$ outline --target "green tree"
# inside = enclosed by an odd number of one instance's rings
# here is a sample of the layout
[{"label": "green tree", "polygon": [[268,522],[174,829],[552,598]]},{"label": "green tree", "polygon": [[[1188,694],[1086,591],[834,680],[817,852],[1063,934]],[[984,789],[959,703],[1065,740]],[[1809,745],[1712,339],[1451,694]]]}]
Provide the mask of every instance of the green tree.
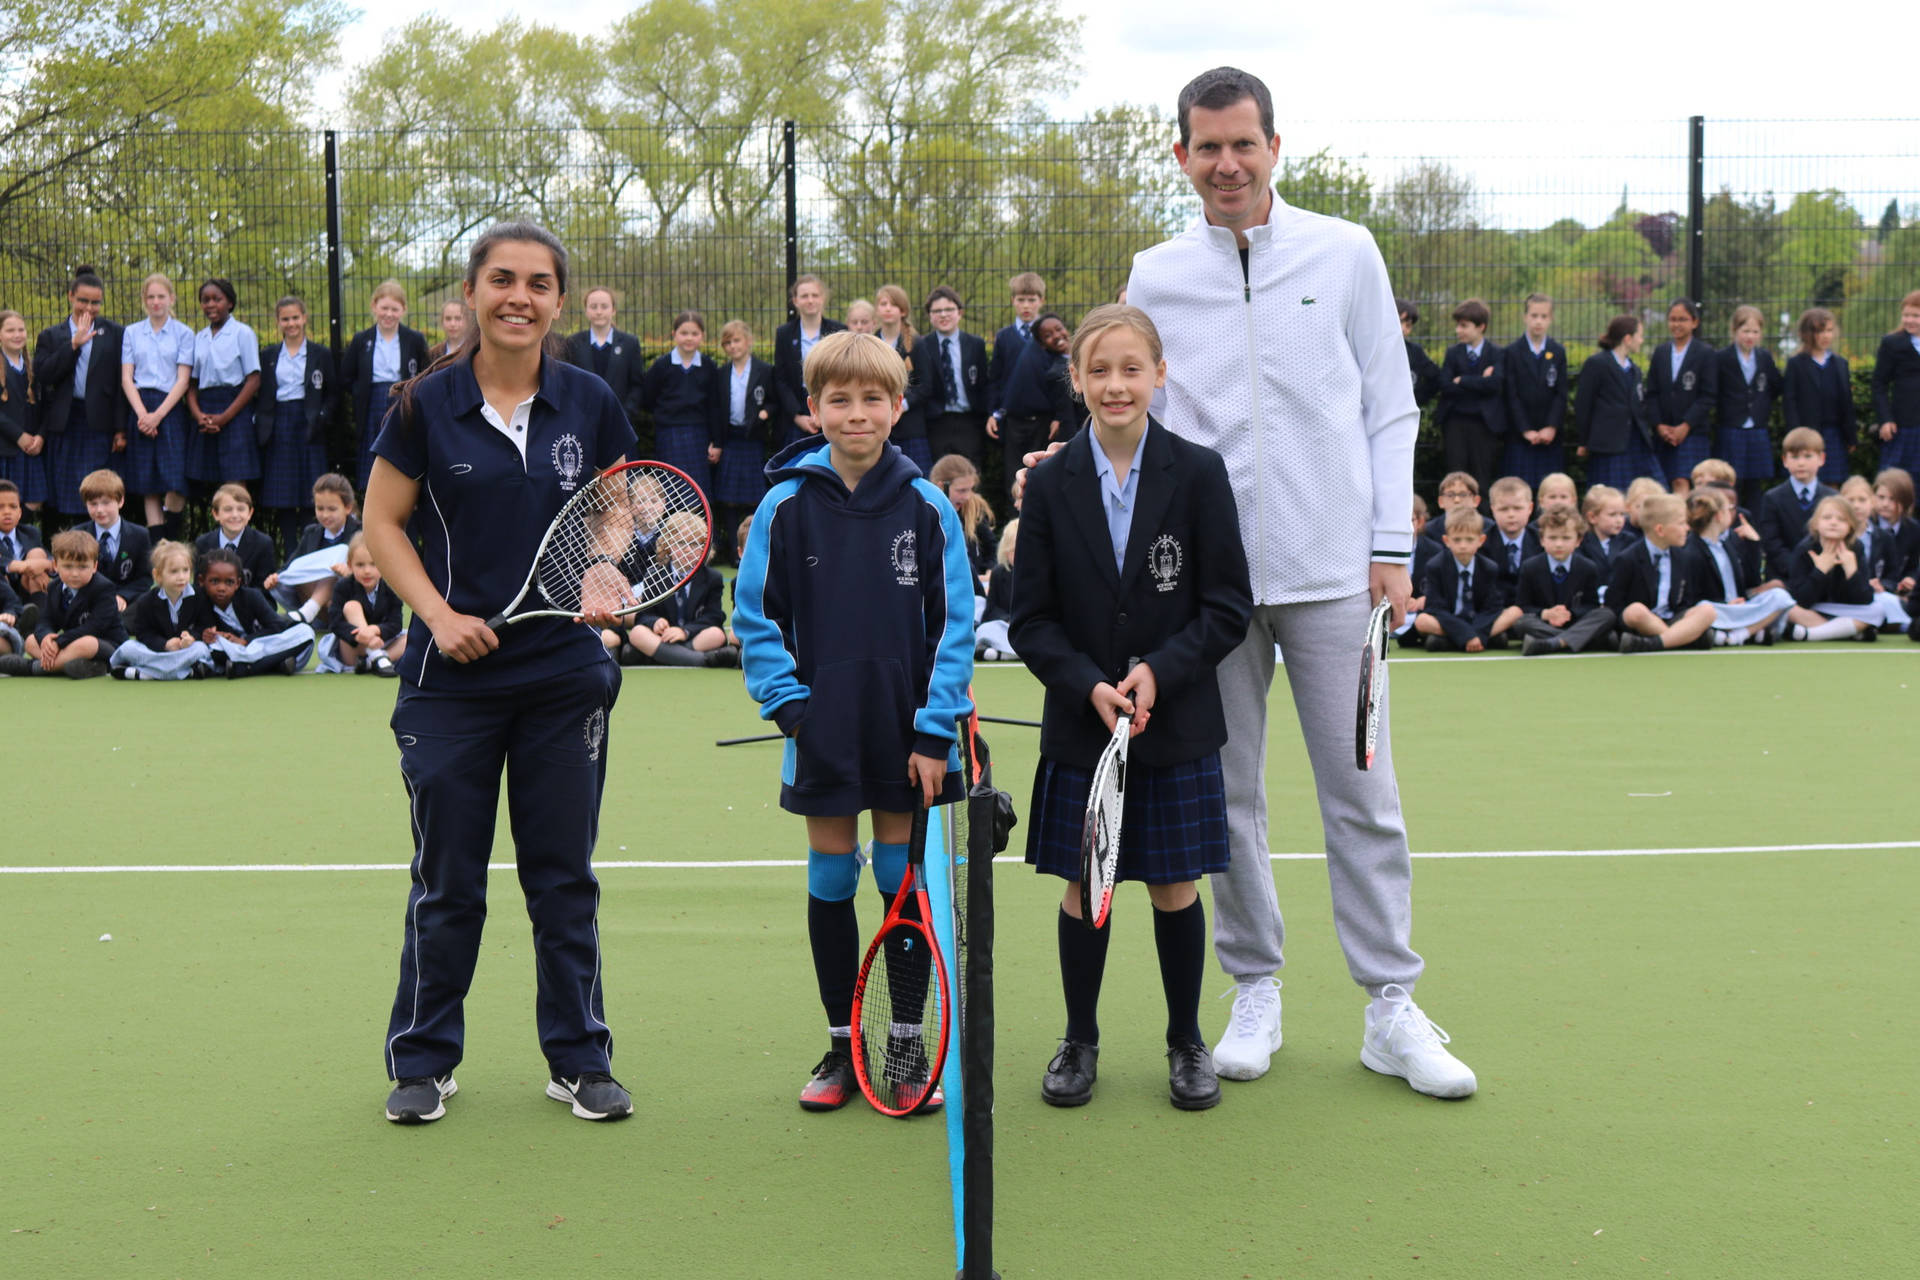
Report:
[{"label": "green tree", "polygon": [[1275,190],[1289,205],[1363,224],[1370,220],[1374,207],[1372,179],[1361,162],[1332,156],[1330,148],[1324,147],[1312,154],[1296,157],[1283,154],[1275,179]]},{"label": "green tree", "polygon": [[1843,193],[1833,190],[1803,192],[1796,195],[1781,218],[1785,235],[1779,255],[1787,274],[1788,297],[1801,305],[1843,308],[1846,303],[1846,277],[1858,258],[1863,238],[1862,220]]}]

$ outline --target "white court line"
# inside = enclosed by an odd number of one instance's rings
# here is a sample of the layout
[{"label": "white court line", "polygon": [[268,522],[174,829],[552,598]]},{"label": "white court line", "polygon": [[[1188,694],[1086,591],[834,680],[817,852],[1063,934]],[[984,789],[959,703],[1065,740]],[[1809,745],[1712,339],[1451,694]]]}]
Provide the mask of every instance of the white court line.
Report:
[{"label": "white court line", "polygon": [[[1414,859],[1584,858],[1767,853],[1880,851],[1920,848],[1920,841],[1887,841],[1881,842],[1606,849],[1566,849],[1415,852]],[[252,873],[321,872],[341,873],[407,871],[410,863],[356,864],[217,864],[0,867],[0,875],[132,874],[245,872]],[[804,859],[724,861],[595,861],[594,870],[694,870],[797,869],[807,865]],[[1269,855],[1271,861],[1299,861],[1324,860],[1322,852],[1274,852]],[[1004,855],[994,858],[997,864],[1024,864],[1022,857]],[[515,863],[489,863],[491,871],[515,870]]]}]

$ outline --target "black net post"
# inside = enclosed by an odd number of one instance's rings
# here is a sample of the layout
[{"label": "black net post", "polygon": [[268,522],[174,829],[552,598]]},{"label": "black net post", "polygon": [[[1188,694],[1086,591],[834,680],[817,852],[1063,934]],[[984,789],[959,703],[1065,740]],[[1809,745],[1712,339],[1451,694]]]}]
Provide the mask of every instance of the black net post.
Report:
[{"label": "black net post", "polygon": [[325,133],[324,168],[326,215],[326,253],[329,315],[328,340],[333,360],[338,368],[344,351],[340,197],[337,132],[328,129]]},{"label": "black net post", "polygon": [[[783,123],[784,223],[787,297],[791,299],[798,272],[798,211],[796,126],[794,121],[788,120]],[[792,320],[796,315],[789,303],[785,319]]]},{"label": "black net post", "polygon": [[964,1183],[964,1263],[961,1280],[998,1280],[993,1267],[993,1135],[995,1028],[993,960],[994,934],[993,880],[996,808],[990,761],[985,745],[963,719],[960,739],[968,744],[964,764],[969,781],[967,834],[968,892],[965,910],[967,947],[964,959],[967,1008],[960,1047],[964,1088],[963,1134],[965,1138]]},{"label": "black net post", "polygon": [[1688,297],[1700,306],[1705,291],[1704,222],[1705,199],[1704,187],[1704,117],[1696,115],[1689,119],[1688,207],[1688,248],[1687,253]]}]

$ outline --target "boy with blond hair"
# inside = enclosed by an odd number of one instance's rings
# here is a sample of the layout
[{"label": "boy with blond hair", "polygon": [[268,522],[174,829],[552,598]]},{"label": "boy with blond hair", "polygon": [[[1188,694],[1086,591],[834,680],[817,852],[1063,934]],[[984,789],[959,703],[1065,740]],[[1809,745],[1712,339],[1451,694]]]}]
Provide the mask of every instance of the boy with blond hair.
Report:
[{"label": "boy with blond hair", "polygon": [[1520,614],[1520,609],[1507,607],[1501,596],[1498,565],[1479,552],[1486,540],[1478,511],[1461,505],[1447,514],[1444,544],[1449,554],[1436,558],[1428,568],[1422,592],[1426,606],[1414,619],[1415,630],[1426,637],[1426,649],[1441,653],[1453,647],[1472,654],[1505,644],[1504,634]]},{"label": "boy with blond hair", "polygon": [[1717,616],[1713,604],[1705,600],[1705,588],[1694,557],[1680,553],[1690,535],[1685,498],[1668,492],[1649,496],[1642,505],[1642,539],[1614,562],[1606,598],[1608,607],[1618,616],[1621,628],[1620,653],[1628,654],[1711,644],[1709,633]]},{"label": "boy with blond hair", "polygon": [[0,674],[17,676],[64,674],[77,680],[107,675],[112,653],[127,637],[112,582],[98,572],[99,544],[92,535],[78,528],[55,535],[50,548],[58,576],[33,602],[40,615],[23,653],[0,656]]},{"label": "boy with blond hair", "polygon": [[1521,567],[1524,562],[1542,552],[1542,543],[1529,523],[1534,509],[1532,490],[1527,482],[1516,476],[1505,476],[1494,482],[1489,494],[1494,529],[1486,535],[1487,541],[1482,553],[1495,562],[1499,570],[1502,607],[1515,603]]}]

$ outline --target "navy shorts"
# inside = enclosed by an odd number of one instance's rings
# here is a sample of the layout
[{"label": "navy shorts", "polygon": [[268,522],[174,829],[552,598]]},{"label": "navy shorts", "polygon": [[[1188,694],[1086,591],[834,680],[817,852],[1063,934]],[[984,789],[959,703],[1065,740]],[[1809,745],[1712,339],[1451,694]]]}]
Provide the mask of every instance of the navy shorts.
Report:
[{"label": "navy shorts", "polygon": [[[1118,879],[1153,884],[1183,883],[1228,870],[1229,856],[1223,776],[1217,751],[1193,761],[1158,767],[1130,763],[1125,794]],[[1026,860],[1039,872],[1071,880],[1080,879],[1080,847],[1093,771],[1042,758],[1038,763],[1033,790]]]}]

